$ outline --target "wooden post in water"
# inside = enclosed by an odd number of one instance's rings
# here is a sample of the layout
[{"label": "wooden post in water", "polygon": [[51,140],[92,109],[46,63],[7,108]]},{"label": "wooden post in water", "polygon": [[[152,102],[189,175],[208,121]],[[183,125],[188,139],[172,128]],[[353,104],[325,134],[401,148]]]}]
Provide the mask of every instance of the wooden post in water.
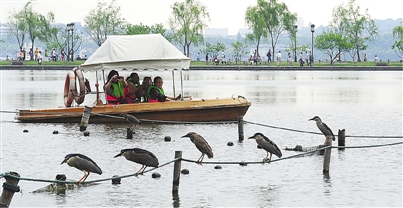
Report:
[{"label": "wooden post in water", "polygon": [[[345,129],[340,130],[339,128],[338,135],[338,146],[345,146]],[[344,150],[346,148],[337,148],[340,150]]]},{"label": "wooden post in water", "polygon": [[244,123],[243,116],[241,115],[239,116],[238,117],[238,130],[239,140],[241,143],[244,139],[244,127],[243,129]]},{"label": "wooden post in water", "polygon": [[[331,154],[331,149],[333,148],[329,148],[325,149],[324,155],[323,172],[324,173],[329,173],[330,160]],[[332,140],[333,136],[326,136],[326,140],[325,141],[324,146],[331,146],[332,144]]]},{"label": "wooden post in water", "polygon": [[175,151],[175,159],[180,158],[180,159],[175,161],[174,164],[173,181],[172,193],[178,193],[180,177],[181,162],[182,156],[182,151]]},{"label": "wooden post in water", "polygon": [[18,173],[14,172],[10,172],[8,173],[10,174],[5,176],[6,181],[7,182],[3,183],[3,189],[2,193],[0,197],[0,207],[9,207],[10,204],[13,196],[15,192],[19,192],[20,190],[19,186],[18,185],[19,180],[20,179],[9,176],[10,175],[11,175],[19,177],[21,176]]},{"label": "wooden post in water", "polygon": [[132,139],[133,137],[133,133],[132,128],[127,128],[127,139]]},{"label": "wooden post in water", "polygon": [[92,109],[93,108],[89,107],[85,106],[80,125],[80,131],[85,131],[87,127],[90,116]]}]

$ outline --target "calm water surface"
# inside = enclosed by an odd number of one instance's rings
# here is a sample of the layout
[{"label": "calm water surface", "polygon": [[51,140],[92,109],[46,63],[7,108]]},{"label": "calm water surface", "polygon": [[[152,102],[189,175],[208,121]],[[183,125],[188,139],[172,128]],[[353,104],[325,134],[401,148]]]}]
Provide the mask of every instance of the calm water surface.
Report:
[{"label": "calm water surface", "polygon": [[[138,177],[123,178],[121,185],[113,185],[108,181],[97,185],[77,188],[60,195],[52,193],[34,193],[32,192],[49,184],[22,180],[18,183],[23,192],[14,194],[11,207],[118,207],[168,207],[172,206],[189,207],[232,207],[357,206],[381,206],[402,207],[402,145],[375,148],[332,150],[329,178],[322,174],[323,157],[316,154],[267,164],[233,165],[222,165],[222,170],[216,170],[212,164],[199,165],[183,162],[182,167],[190,170],[190,175],[180,175],[179,199],[174,200],[171,193],[173,164],[154,170],[163,176],[158,179],[153,179],[150,172]],[[14,121],[15,109],[45,108],[63,106],[63,87],[67,71],[0,71],[1,85],[1,172],[14,171],[27,178],[52,179],[58,174],[65,173],[68,179],[77,180],[82,176],[82,172],[61,162],[67,153],[82,153],[96,161],[103,171],[103,175],[91,174],[87,180],[108,178],[114,175],[126,175],[136,172],[141,166],[121,158],[112,158],[123,148],[140,147],[153,152],[162,164],[172,160],[176,151],[183,151],[183,158],[197,160],[200,154],[188,138],[179,138],[191,130],[204,136],[213,148],[214,158],[205,161],[237,162],[242,161],[261,161],[266,154],[264,150],[256,149],[256,141],[248,140],[238,143],[237,124],[207,124],[191,125],[187,124],[143,125],[136,128],[133,141],[126,139],[126,124],[90,124],[87,129],[91,133],[88,138],[79,132],[78,124],[25,124]],[[402,72],[362,72],[234,71],[186,71],[184,75],[185,95],[191,95],[195,98],[207,98],[245,96],[252,104],[244,118],[247,121],[287,128],[318,132],[316,124],[307,120],[317,114],[337,134],[338,129],[346,129],[346,135],[357,136],[402,136]],[[306,148],[324,143],[324,136],[280,130],[247,123],[244,128],[246,138],[259,131],[268,136],[282,149],[300,144]],[[394,143],[403,139],[346,137],[346,146],[353,146]],[[140,77],[149,76],[163,76],[166,94],[173,94],[171,72],[139,72]],[[85,77],[89,79],[93,88],[96,78],[95,73],[86,73]],[[179,73],[175,73],[176,94],[179,94],[180,84]],[[95,95],[90,95],[85,98],[84,104],[91,105],[95,100]],[[283,150],[283,158],[298,153]],[[164,136],[172,136],[172,142],[164,142]],[[231,148],[225,144],[230,141],[235,143]],[[123,71],[121,75],[128,76],[131,72]],[[55,129],[60,134],[52,134]],[[24,128],[30,132],[23,133]],[[98,74],[100,82],[102,76]]]}]

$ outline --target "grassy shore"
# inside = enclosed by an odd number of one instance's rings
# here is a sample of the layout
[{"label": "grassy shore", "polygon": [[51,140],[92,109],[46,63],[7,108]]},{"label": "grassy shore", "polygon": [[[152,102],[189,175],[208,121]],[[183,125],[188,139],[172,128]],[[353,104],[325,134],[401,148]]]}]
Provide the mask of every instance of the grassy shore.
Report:
[{"label": "grassy shore", "polygon": [[[79,61],[69,62],[64,61],[64,62],[60,61],[52,62],[43,61],[41,65],[48,66],[77,66],[84,63],[84,59]],[[355,66],[353,62],[346,61],[348,62],[338,62],[334,63],[334,66],[347,67],[360,66],[364,66],[368,67],[371,66],[375,66],[374,62],[356,62]],[[206,62],[202,61],[196,62],[198,61],[192,61],[190,66],[200,66],[198,67],[206,66]],[[315,62],[314,66],[322,66],[320,67],[330,66],[330,62]],[[399,61],[392,61],[387,65],[390,66],[403,66],[403,63]],[[38,65],[36,61],[26,61],[22,64],[30,67],[30,65],[34,66]],[[0,66],[12,65],[12,61],[0,61]],[[244,62],[238,63],[238,64],[234,62],[233,61],[232,66],[246,66]],[[282,60],[281,65],[282,66],[288,66],[287,62]],[[267,63],[262,62],[259,66],[267,66]],[[295,66],[299,66],[299,63],[293,62],[292,65]],[[276,66],[277,63],[271,63],[271,66]],[[383,61],[382,63],[388,63]],[[210,63],[211,66],[214,63]],[[223,64],[219,64],[220,66]]]}]

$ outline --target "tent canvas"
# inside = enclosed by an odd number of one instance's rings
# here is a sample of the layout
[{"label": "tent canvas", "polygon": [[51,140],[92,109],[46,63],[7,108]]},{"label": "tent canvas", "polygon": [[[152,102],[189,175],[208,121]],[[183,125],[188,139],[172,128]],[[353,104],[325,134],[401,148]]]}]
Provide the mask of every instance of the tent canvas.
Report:
[{"label": "tent canvas", "polygon": [[124,35],[108,36],[107,40],[79,67],[84,71],[109,70],[113,69],[117,70],[125,68],[128,70],[138,70],[151,69],[160,70],[189,69],[190,63],[190,59],[181,52],[160,34],[146,34],[144,35]]}]

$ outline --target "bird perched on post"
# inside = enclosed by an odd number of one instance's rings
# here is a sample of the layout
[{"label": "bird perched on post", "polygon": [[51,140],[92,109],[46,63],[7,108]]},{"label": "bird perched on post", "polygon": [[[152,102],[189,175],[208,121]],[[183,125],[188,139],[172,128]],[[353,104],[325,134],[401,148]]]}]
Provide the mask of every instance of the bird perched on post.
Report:
[{"label": "bird perched on post", "polygon": [[115,156],[115,158],[120,156],[124,156],[127,160],[144,165],[134,174],[139,175],[137,174],[142,174],[148,166],[153,167],[158,167],[159,163],[157,157],[152,153],[146,150],[138,148],[133,148],[131,149],[122,149],[120,153]]},{"label": "bird perched on post", "polygon": [[247,139],[255,139],[258,145],[264,149],[267,153],[266,157],[262,160],[263,165],[266,161],[268,157],[269,152],[270,153],[270,157],[268,163],[270,163],[272,155],[273,154],[280,158],[282,157],[282,155],[281,151],[276,144],[267,137],[261,133],[257,132],[259,133],[256,133],[252,136]]},{"label": "bird perched on post", "polygon": [[83,184],[91,172],[96,173],[100,175],[102,174],[102,170],[101,169],[93,160],[86,156],[81,154],[70,154],[66,155],[64,160],[63,160],[61,164],[66,163],[70,166],[78,169],[84,172],[84,176],[76,182],[80,184],[81,181]]},{"label": "bird perched on post", "polygon": [[213,154],[212,149],[205,139],[200,135],[194,132],[190,132],[185,135],[181,137],[189,137],[192,142],[194,143],[197,148],[202,154],[196,163],[201,164],[205,155],[209,156],[207,157],[209,158],[213,158]]},{"label": "bird perched on post", "polygon": [[334,141],[335,141],[335,137],[332,131],[326,124],[322,122],[320,118],[317,116],[314,117],[308,120],[312,120],[316,121],[317,126],[321,132],[325,135],[326,139],[329,138],[330,138]]}]

